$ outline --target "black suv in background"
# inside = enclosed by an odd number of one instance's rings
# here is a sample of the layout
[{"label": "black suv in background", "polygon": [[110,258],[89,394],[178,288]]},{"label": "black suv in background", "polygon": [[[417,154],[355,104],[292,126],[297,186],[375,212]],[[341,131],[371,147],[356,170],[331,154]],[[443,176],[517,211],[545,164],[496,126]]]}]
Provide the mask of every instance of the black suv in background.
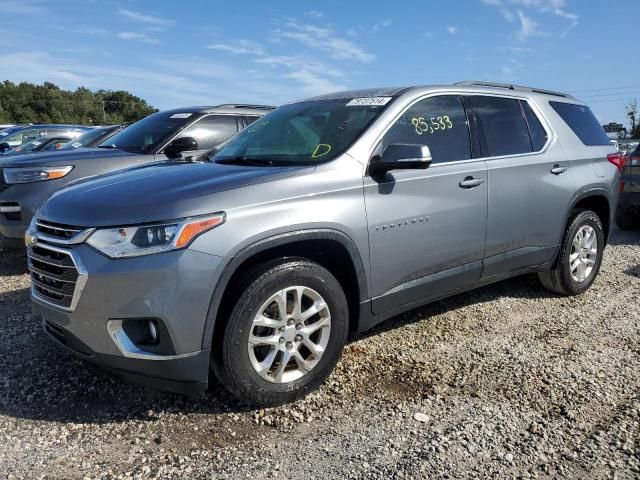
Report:
[{"label": "black suv in background", "polygon": [[626,155],[623,167],[621,171],[621,189],[616,216],[616,223],[619,228],[626,230],[640,230],[640,143],[633,151]]},{"label": "black suv in background", "polygon": [[24,248],[24,234],[37,207],[52,193],[73,182],[118,170],[171,159],[189,160],[209,151],[275,107],[265,106],[226,104],[213,107],[189,107],[160,112],[148,116],[130,125],[101,143],[97,148],[84,148],[11,157],[0,161],[0,244],[7,248]]}]

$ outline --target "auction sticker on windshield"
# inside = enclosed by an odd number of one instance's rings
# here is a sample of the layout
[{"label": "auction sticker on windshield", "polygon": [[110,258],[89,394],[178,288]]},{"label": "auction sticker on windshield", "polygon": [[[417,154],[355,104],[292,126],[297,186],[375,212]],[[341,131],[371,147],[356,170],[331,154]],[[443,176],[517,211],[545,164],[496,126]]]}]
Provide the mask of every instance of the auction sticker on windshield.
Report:
[{"label": "auction sticker on windshield", "polygon": [[193,114],[191,113],[178,113],[171,115],[170,119],[171,118],[188,118]]},{"label": "auction sticker on windshield", "polygon": [[387,104],[393,97],[360,97],[358,98],[354,98],[345,105],[349,106],[382,106]]}]

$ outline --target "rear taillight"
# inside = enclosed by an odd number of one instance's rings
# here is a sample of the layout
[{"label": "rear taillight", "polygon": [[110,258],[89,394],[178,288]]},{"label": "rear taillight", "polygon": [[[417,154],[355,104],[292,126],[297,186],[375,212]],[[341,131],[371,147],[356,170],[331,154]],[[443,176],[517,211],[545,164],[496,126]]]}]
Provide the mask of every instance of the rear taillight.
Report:
[{"label": "rear taillight", "polygon": [[607,157],[608,161],[617,167],[618,171],[621,171],[624,166],[625,162],[625,158],[621,155],[618,153],[614,153],[612,154],[608,154]]}]

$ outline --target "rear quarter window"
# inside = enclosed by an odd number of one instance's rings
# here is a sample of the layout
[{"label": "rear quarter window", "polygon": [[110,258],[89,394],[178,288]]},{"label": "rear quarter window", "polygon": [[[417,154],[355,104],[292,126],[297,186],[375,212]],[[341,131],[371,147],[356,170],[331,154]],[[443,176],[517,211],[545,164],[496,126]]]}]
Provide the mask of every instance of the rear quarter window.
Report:
[{"label": "rear quarter window", "polygon": [[610,140],[589,107],[581,105],[550,101],[551,106],[578,137],[584,145],[591,146],[610,146]]}]

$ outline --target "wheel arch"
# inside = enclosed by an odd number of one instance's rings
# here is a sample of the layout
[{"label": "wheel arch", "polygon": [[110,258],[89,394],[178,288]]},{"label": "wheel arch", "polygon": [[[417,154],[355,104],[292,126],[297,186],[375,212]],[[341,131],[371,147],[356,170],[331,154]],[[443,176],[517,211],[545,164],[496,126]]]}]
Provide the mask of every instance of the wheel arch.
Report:
[{"label": "wheel arch", "polygon": [[[259,264],[276,258],[291,257],[303,257],[316,261],[330,271],[342,285],[349,303],[350,319],[349,331],[357,329],[360,303],[366,301],[368,296],[367,276],[364,263],[354,242],[349,236],[337,230],[327,229],[314,229],[290,232],[276,235],[266,238],[245,247],[232,257],[222,271],[211,298],[203,333],[202,348],[211,348],[214,337],[225,324],[218,319],[227,313],[238,293],[233,291],[233,287],[243,280],[243,274]],[[337,257],[340,262],[330,262]]]},{"label": "wheel arch", "polygon": [[607,190],[598,188],[589,190],[582,192],[574,199],[568,212],[565,225],[568,224],[571,214],[575,209],[584,208],[592,210],[597,214],[601,221],[605,235],[605,244],[608,243],[609,236],[611,231],[611,226],[614,216],[614,211],[615,205],[612,204],[609,194]]}]

